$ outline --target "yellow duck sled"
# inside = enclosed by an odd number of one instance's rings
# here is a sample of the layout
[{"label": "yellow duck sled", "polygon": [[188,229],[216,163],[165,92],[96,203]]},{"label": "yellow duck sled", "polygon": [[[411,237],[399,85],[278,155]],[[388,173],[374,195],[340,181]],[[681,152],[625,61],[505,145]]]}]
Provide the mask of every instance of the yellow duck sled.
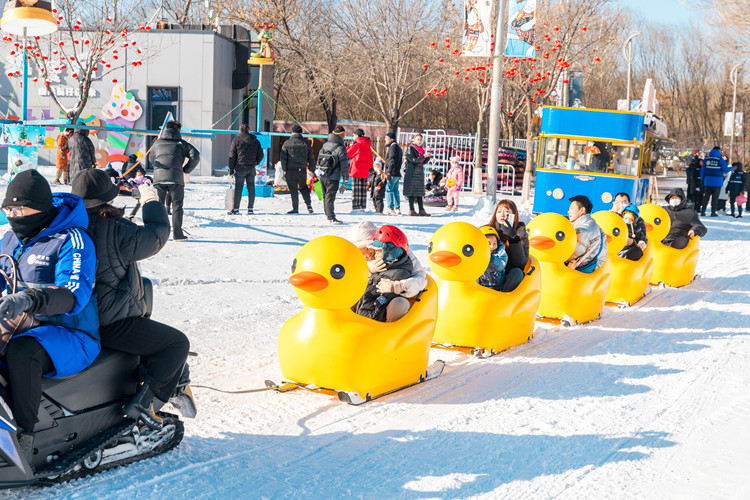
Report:
[{"label": "yellow duck sled", "polygon": [[301,248],[293,261],[290,282],[304,306],[301,312],[284,323],[278,339],[278,354],[283,376],[301,386],[312,386],[339,391],[339,398],[350,403],[357,404],[414,384],[431,377],[427,369],[429,354],[437,313],[437,290],[435,282],[428,276],[427,288],[403,318],[393,323],[380,322],[358,315],[351,308],[363,294],[367,285],[368,271],[365,259],[355,245],[338,236],[323,236],[313,239]]},{"label": "yellow duck sled", "polygon": [[684,249],[677,249],[663,244],[662,240],[668,235],[671,225],[669,215],[663,207],[650,203],[639,206],[640,214],[646,223],[649,244],[653,249],[654,270],[651,279],[651,284],[662,284],[672,287],[680,287],[690,284],[694,279],[699,257],[699,236],[692,237]]},{"label": "yellow duck sled", "polygon": [[637,261],[629,260],[618,255],[619,251],[626,247],[628,236],[627,226],[619,214],[609,211],[600,211],[591,215],[606,235],[608,244],[608,258],[610,262],[610,286],[605,301],[629,306],[641,299],[650,289],[650,282],[653,271],[652,242],[649,242],[643,252],[643,256]]},{"label": "yellow duck sled", "polygon": [[574,253],[577,240],[576,232],[572,224],[567,218],[555,213],[545,213],[537,216],[528,224],[530,248],[530,252],[541,264],[541,300],[537,314],[544,318],[559,319],[566,323],[584,323],[597,318],[603,309],[610,282],[609,259],[600,268],[589,274],[583,273],[569,268],[564,264]]},{"label": "yellow duck sled", "polygon": [[477,280],[489,266],[490,251],[485,234],[473,225],[462,222],[452,222],[439,228],[428,243],[428,257],[432,269],[438,277],[438,305],[437,322],[433,342],[437,344],[473,348],[481,355],[493,354],[526,342],[531,339],[534,329],[536,312],[540,301],[540,274],[537,261],[533,260],[523,280],[516,290],[508,293],[493,290],[478,284]]}]

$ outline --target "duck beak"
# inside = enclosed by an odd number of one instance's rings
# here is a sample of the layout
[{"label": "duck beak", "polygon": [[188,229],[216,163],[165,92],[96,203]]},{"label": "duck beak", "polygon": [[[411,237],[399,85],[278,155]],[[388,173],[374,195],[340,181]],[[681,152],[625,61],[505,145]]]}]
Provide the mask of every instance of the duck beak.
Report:
[{"label": "duck beak", "polygon": [[606,239],[607,243],[611,243],[611,242],[613,238],[608,234],[606,234]]},{"label": "duck beak", "polygon": [[307,292],[316,292],[325,289],[328,285],[328,280],[323,276],[317,273],[305,271],[292,275],[289,279],[290,283],[295,287],[303,290]]},{"label": "duck beak", "polygon": [[430,255],[429,260],[434,263],[443,267],[453,267],[461,263],[462,261],[461,257],[453,252],[447,251],[439,251]]},{"label": "duck beak", "polygon": [[536,236],[529,239],[529,244],[534,248],[538,250],[546,250],[551,248],[555,246],[555,242],[551,238],[544,236]]},{"label": "duck beak", "polygon": [[651,224],[647,222],[645,224],[647,232],[649,232],[653,230],[654,228],[655,227]]}]

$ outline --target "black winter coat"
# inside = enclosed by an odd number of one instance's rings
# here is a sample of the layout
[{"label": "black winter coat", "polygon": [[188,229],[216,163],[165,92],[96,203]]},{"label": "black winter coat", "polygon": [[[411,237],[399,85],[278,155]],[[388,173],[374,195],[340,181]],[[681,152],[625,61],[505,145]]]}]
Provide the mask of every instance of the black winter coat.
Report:
[{"label": "black winter coat", "polygon": [[667,206],[666,209],[670,217],[671,225],[670,231],[663,241],[664,242],[674,241],[678,237],[687,237],[688,231],[693,230],[696,236],[702,237],[706,234],[707,229],[701,222],[698,214],[695,210],[687,208],[687,201],[684,192],[681,188],[674,188],[667,196],[667,200],[672,196],[678,196],[682,198],[682,203],[676,207]]},{"label": "black winter coat", "polygon": [[425,196],[424,164],[427,159],[424,155],[420,155],[415,146],[410,144],[405,155],[406,163],[403,178],[403,192],[404,196],[421,197]]},{"label": "black winter coat", "polygon": [[641,241],[648,243],[647,232],[645,222],[640,216],[636,216],[633,225],[626,224],[628,231],[628,237],[634,241],[634,245]]},{"label": "black winter coat", "polygon": [[341,137],[335,134],[331,133],[321,149],[321,152],[326,151],[332,152],[335,159],[335,165],[327,170],[325,174],[325,179],[333,181],[338,181],[343,177],[344,179],[348,179],[349,166],[349,157],[348,157],[344,141]]},{"label": "black winter coat", "polygon": [[167,243],[170,231],[170,225],[165,206],[156,200],[145,204],[142,208],[143,227],[121,217],[111,218],[103,218],[91,213],[89,215],[89,228],[96,241],[97,259],[95,293],[97,297],[100,325],[104,326],[119,320],[131,317],[141,317],[146,311],[144,291],[140,273],[136,262],[152,256],[159,252]]},{"label": "black winter coat", "polygon": [[697,156],[692,156],[689,164],[686,170],[686,176],[688,191],[688,195],[692,196],[695,192],[702,192],[702,184],[700,172],[701,170],[701,159]]},{"label": "black winter coat", "polygon": [[[407,253],[404,253],[401,257],[389,265],[387,270],[369,276],[367,287],[363,296],[356,304],[356,313],[369,318],[384,322],[386,318],[386,306],[392,299],[400,295],[393,293],[382,294],[376,290],[378,283],[383,279],[388,279],[392,281],[398,281],[410,278],[413,270],[412,262]],[[383,304],[379,304],[375,301],[382,295],[387,301]]]},{"label": "black winter coat", "polygon": [[508,240],[506,247],[506,251],[508,255],[508,262],[506,268],[506,272],[514,268],[518,268],[524,271],[529,259],[529,246],[528,233],[524,222],[519,222],[516,228],[497,222],[495,228],[499,234],[504,235]]},{"label": "black winter coat", "polygon": [[231,144],[228,163],[230,175],[239,174],[239,175],[248,174],[261,162],[264,156],[264,152],[258,139],[253,134],[245,133],[241,133],[234,138]]},{"label": "black winter coat", "polygon": [[[169,184],[184,185],[184,173],[190,173],[196,168],[200,160],[200,154],[195,147],[181,139],[180,131],[173,129],[164,129],[161,138],[156,140],[149,155],[149,161],[154,171],[154,184]],[[188,163],[184,164],[187,157]]]},{"label": "black winter coat", "polygon": [[376,173],[374,169],[370,172],[370,176],[368,181],[370,196],[371,199],[377,200],[381,200],[385,198],[386,182],[382,178],[381,174]]},{"label": "black winter coat", "polygon": [[399,144],[394,140],[389,146],[386,154],[384,172],[392,177],[401,177],[401,169],[403,161],[403,152]]},{"label": "black winter coat", "polygon": [[732,200],[744,191],[746,173],[741,170],[732,172],[727,188],[727,192]]},{"label": "black winter coat", "polygon": [[307,169],[313,173],[315,169],[315,159],[312,147],[309,141],[305,140],[300,133],[293,133],[290,138],[284,144],[281,149],[280,158],[282,169],[285,173],[288,169],[295,169],[302,170]]},{"label": "black winter coat", "polygon": [[70,158],[68,164],[70,180],[74,179],[76,175],[85,169],[92,168],[96,163],[95,148],[91,140],[88,136],[90,132],[86,129],[78,129],[68,140],[68,147],[70,154]]}]

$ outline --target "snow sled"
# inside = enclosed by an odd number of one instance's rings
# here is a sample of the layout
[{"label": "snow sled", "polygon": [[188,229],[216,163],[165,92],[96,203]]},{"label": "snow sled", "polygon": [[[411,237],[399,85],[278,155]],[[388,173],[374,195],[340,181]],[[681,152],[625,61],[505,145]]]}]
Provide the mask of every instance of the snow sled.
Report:
[{"label": "snow sled", "polygon": [[428,276],[428,285],[404,317],[393,323],[379,322],[356,314],[351,309],[363,294],[367,284],[368,272],[365,260],[360,250],[347,240],[334,236],[323,236],[311,240],[300,249],[292,264],[292,274],[289,279],[297,295],[304,304],[302,311],[285,322],[281,329],[278,340],[278,354],[283,377],[302,386],[311,386],[357,395],[363,400],[368,400],[425,380],[431,343],[437,312],[437,290],[435,282]]},{"label": "snow sled", "polygon": [[678,249],[667,246],[661,243],[670,230],[671,224],[669,215],[665,209],[655,204],[644,204],[639,207],[640,214],[646,224],[649,246],[653,247],[654,270],[651,279],[651,284],[663,284],[672,287],[680,287],[690,284],[694,279],[699,257],[699,237],[692,237],[685,249]]},{"label": "snow sled", "polygon": [[541,300],[537,314],[542,317],[563,320],[569,323],[583,323],[596,319],[603,310],[610,283],[610,271],[609,258],[600,268],[589,274],[583,273],[569,268],[564,264],[573,254],[577,240],[575,228],[568,219],[556,213],[545,213],[537,216],[528,224],[530,252],[540,263],[542,284]]},{"label": "snow sled", "polygon": [[[63,482],[93,474],[159,455],[171,450],[182,441],[184,426],[178,415],[162,412],[158,413],[163,420],[162,429],[154,430],[123,415],[123,407],[136,394],[140,379],[138,356],[108,349],[103,349],[95,361],[85,370],[67,377],[42,379],[42,397],[38,412],[39,421],[33,430],[33,445],[30,462],[19,443],[15,420],[5,400],[8,384],[6,374],[0,374],[0,384],[2,391],[0,398],[0,489],[24,486],[32,484],[45,485]],[[143,278],[148,318],[152,308],[151,281]],[[178,385],[192,398],[185,371]],[[181,409],[183,415],[193,418],[196,414],[187,412],[188,406]]]},{"label": "snow sled", "polygon": [[481,286],[476,281],[488,267],[490,259],[490,253],[486,238],[481,230],[470,224],[462,222],[453,222],[440,227],[432,237],[428,246],[428,257],[432,269],[438,277],[438,313],[433,342],[445,346],[478,348],[483,352],[492,354],[526,342],[531,339],[535,325],[535,319],[540,300],[541,275],[538,262],[531,257],[524,279],[515,291],[506,293]]},{"label": "snow sled", "polygon": [[[122,415],[122,408],[135,393],[139,382],[138,375],[139,358],[133,355],[104,349],[91,366],[77,374],[62,378],[44,378],[42,382],[43,393],[38,415],[39,420],[33,431],[33,454],[29,463],[17,439],[15,422],[4,399],[0,396],[0,488],[23,486],[38,482],[43,484],[67,481],[161,454],[174,448],[183,438],[183,424],[176,415],[161,413],[164,425],[157,432]],[[5,378],[0,377],[3,388],[8,387]]]},{"label": "snow sled", "polygon": [[608,247],[608,259],[610,263],[610,286],[606,298],[606,302],[628,305],[632,305],[643,297],[650,289],[650,283],[654,268],[652,252],[653,243],[649,241],[643,252],[643,256],[637,261],[629,260],[617,255],[626,245],[628,237],[628,229],[621,216],[611,211],[601,211],[593,214],[592,216],[607,237]]},{"label": "snow sled", "polygon": [[425,196],[422,203],[426,206],[437,207],[443,207],[447,206],[447,201],[446,196],[435,195],[431,194]]}]

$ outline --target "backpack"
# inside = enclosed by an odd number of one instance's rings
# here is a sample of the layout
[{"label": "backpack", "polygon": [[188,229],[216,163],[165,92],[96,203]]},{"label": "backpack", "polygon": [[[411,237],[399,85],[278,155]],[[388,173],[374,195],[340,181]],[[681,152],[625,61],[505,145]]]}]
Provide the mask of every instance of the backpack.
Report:
[{"label": "backpack", "polygon": [[316,164],[317,168],[320,169],[324,176],[326,175],[329,169],[333,169],[337,164],[337,159],[335,155],[333,150],[328,150],[322,149],[319,154]]}]

